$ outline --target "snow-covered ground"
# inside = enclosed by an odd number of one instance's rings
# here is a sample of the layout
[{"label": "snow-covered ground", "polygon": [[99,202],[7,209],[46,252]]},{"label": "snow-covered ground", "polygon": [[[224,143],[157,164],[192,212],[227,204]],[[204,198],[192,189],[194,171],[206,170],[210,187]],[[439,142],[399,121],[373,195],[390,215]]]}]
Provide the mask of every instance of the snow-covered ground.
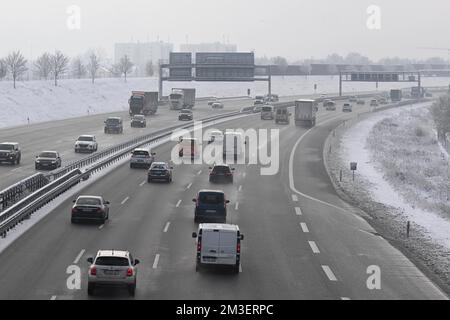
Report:
[{"label": "snow-covered ground", "polygon": [[[375,201],[400,209],[405,217],[415,225],[422,227],[430,236],[433,240],[450,250],[450,215],[448,211],[438,212],[438,207],[446,207],[449,203],[447,199],[448,194],[436,193],[432,186],[443,187],[449,182],[441,177],[448,174],[448,162],[442,166],[441,150],[436,142],[428,146],[430,150],[425,150],[421,147],[421,152],[416,149],[420,142],[414,141],[415,129],[426,131],[418,135],[429,135],[434,137],[434,133],[423,123],[423,128],[416,127],[415,117],[424,116],[425,109],[429,104],[419,104],[412,107],[404,107],[386,111],[371,117],[356,124],[345,133],[342,138],[341,158],[343,163],[358,162],[357,179],[368,180],[371,184],[369,191]],[[389,127],[393,127],[394,132],[389,132]],[[403,131],[412,131],[411,136]],[[424,162],[422,157],[425,153],[427,157]],[[444,199],[437,198],[442,195],[446,198]]]},{"label": "snow-covered ground", "polygon": [[[129,78],[127,82],[122,79],[97,79],[93,85],[89,79],[73,80],[60,80],[58,87],[54,86],[52,81],[26,81],[17,83],[17,89],[14,90],[10,81],[0,81],[0,128],[26,124],[28,120],[32,123],[54,120],[93,114],[122,111],[127,109],[127,102],[132,90],[158,91],[158,78],[152,78]],[[247,89],[251,89],[251,96],[267,93],[267,83],[263,82],[237,83],[185,82],[164,82],[164,95],[168,94],[171,88],[182,87],[192,87],[197,89],[197,97],[217,96],[222,97],[243,96],[247,95]],[[313,84],[317,84],[317,93],[334,93],[338,91],[338,77],[328,76],[314,76],[310,77],[296,76],[294,77],[273,77],[272,91],[282,96],[309,94],[315,93]],[[376,89],[374,83],[358,83],[344,82],[343,87],[343,92],[372,91]],[[448,79],[442,78],[424,78],[423,86],[448,86]],[[401,83],[379,83],[379,90],[385,90],[414,85]]]}]

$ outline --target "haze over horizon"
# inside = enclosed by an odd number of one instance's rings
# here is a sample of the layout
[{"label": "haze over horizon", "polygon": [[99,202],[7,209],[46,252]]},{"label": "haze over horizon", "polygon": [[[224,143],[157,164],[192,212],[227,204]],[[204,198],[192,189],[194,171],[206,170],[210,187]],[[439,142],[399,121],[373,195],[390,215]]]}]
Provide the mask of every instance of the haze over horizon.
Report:
[{"label": "haze over horizon", "polygon": [[[283,56],[292,61],[311,58],[323,58],[334,52],[343,55],[356,51],[375,61],[381,58],[399,56],[403,58],[424,59],[437,56],[448,60],[448,52],[444,50],[426,50],[419,47],[448,48],[450,43],[442,40],[442,35],[450,30],[450,23],[446,20],[450,13],[450,2],[441,0],[431,0],[423,2],[376,0],[345,0],[337,1],[317,0],[313,2],[285,0],[273,2],[253,0],[230,0],[226,1],[206,0],[151,0],[130,0],[126,2],[118,0],[45,0],[35,1],[17,0],[13,2],[3,0],[0,4],[0,18],[4,27],[0,29],[0,57],[13,50],[20,49],[27,58],[35,58],[43,52],[58,49],[71,56],[81,54],[92,48],[103,48],[112,58],[114,43],[134,41],[146,42],[159,40],[173,42],[176,52],[182,43],[227,42],[237,44],[239,51],[255,51],[257,56]],[[367,26],[368,15],[367,8],[372,5],[379,6],[381,15],[381,30],[370,30]],[[81,29],[71,30],[66,26],[69,18],[68,8],[74,5],[81,9]]]}]

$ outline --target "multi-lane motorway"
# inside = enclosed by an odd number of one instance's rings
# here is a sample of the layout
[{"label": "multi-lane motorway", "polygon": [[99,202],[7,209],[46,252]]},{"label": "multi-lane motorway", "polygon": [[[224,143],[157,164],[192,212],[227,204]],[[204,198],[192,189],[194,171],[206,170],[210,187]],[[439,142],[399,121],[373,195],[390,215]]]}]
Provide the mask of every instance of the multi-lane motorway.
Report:
[{"label": "multi-lane motorway", "polygon": [[[320,110],[317,125],[313,130],[291,126],[275,125],[273,121],[261,121],[259,115],[252,115],[217,125],[216,129],[280,129],[280,170],[273,176],[260,175],[260,165],[237,165],[233,185],[211,185],[208,181],[208,165],[183,164],[175,167],[173,184],[147,184],[145,170],[132,170],[126,165],[120,166],[83,190],[83,194],[102,195],[111,202],[110,219],[105,225],[71,225],[70,220],[71,198],[64,202],[0,254],[0,299],[129,299],[127,291],[99,289],[95,298],[87,296],[87,257],[95,254],[100,249],[128,249],[140,260],[136,299],[447,299],[446,295],[401,253],[375,232],[357,210],[340,199],[334,190],[323,164],[323,144],[331,129],[344,119],[366,110],[368,106],[355,106],[353,113],[342,114],[340,102],[335,112]],[[195,243],[190,234],[198,228],[193,220],[194,205],[191,200],[200,188],[219,188],[224,190],[229,200],[228,222],[238,224],[246,239],[242,243],[242,263],[239,275],[218,271],[195,272]],[[9,129],[9,140],[24,136],[23,148],[31,155],[42,149],[43,145],[55,138],[59,143],[44,148],[59,150],[67,159],[74,156],[71,142],[80,133],[98,134],[101,146],[125,140],[130,136],[101,136],[103,116],[92,116],[88,123],[68,119],[60,125],[44,124],[29,128]],[[68,289],[66,268],[73,265],[79,266],[82,271],[81,290]],[[151,128],[161,128],[173,123],[174,113],[163,111],[157,120],[150,119]],[[369,289],[367,282],[374,267],[381,271],[381,289]],[[155,148],[158,160],[169,161],[173,142]],[[31,170],[31,164],[23,161],[23,168],[10,175],[25,174]],[[206,105],[195,112],[206,116],[208,112]],[[2,167],[0,174],[8,178],[9,168]],[[249,103],[236,101],[234,105],[236,109]]]}]

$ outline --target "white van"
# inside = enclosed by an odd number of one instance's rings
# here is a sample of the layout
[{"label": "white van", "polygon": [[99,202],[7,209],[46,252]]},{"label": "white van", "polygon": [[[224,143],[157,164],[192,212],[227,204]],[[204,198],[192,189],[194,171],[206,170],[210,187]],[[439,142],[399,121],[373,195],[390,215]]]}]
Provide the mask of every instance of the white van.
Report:
[{"label": "white van", "polygon": [[244,148],[245,144],[242,133],[234,132],[227,132],[224,134],[223,143],[223,158],[226,159],[232,159],[236,160],[242,156],[244,152]]},{"label": "white van", "polygon": [[231,267],[234,273],[239,273],[241,256],[241,242],[245,236],[241,234],[238,226],[229,224],[218,224],[206,223],[199,225],[198,233],[193,232],[192,237],[196,239],[197,248],[196,257],[196,272],[203,266],[209,265],[226,266]]},{"label": "white van", "polygon": [[196,158],[200,156],[199,144],[196,138],[181,138],[179,144],[179,157],[185,157]]}]

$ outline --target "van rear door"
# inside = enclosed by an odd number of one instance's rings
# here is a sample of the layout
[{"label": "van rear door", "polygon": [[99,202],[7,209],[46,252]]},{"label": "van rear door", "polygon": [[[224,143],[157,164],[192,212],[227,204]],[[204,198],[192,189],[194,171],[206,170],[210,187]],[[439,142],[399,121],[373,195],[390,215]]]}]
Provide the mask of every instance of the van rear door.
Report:
[{"label": "van rear door", "polygon": [[217,263],[225,265],[232,265],[236,264],[237,237],[236,232],[228,231],[221,231],[220,234],[220,250]]},{"label": "van rear door", "polygon": [[202,230],[202,240],[201,259],[201,263],[212,264],[217,264],[219,255],[220,231],[218,230]]}]

